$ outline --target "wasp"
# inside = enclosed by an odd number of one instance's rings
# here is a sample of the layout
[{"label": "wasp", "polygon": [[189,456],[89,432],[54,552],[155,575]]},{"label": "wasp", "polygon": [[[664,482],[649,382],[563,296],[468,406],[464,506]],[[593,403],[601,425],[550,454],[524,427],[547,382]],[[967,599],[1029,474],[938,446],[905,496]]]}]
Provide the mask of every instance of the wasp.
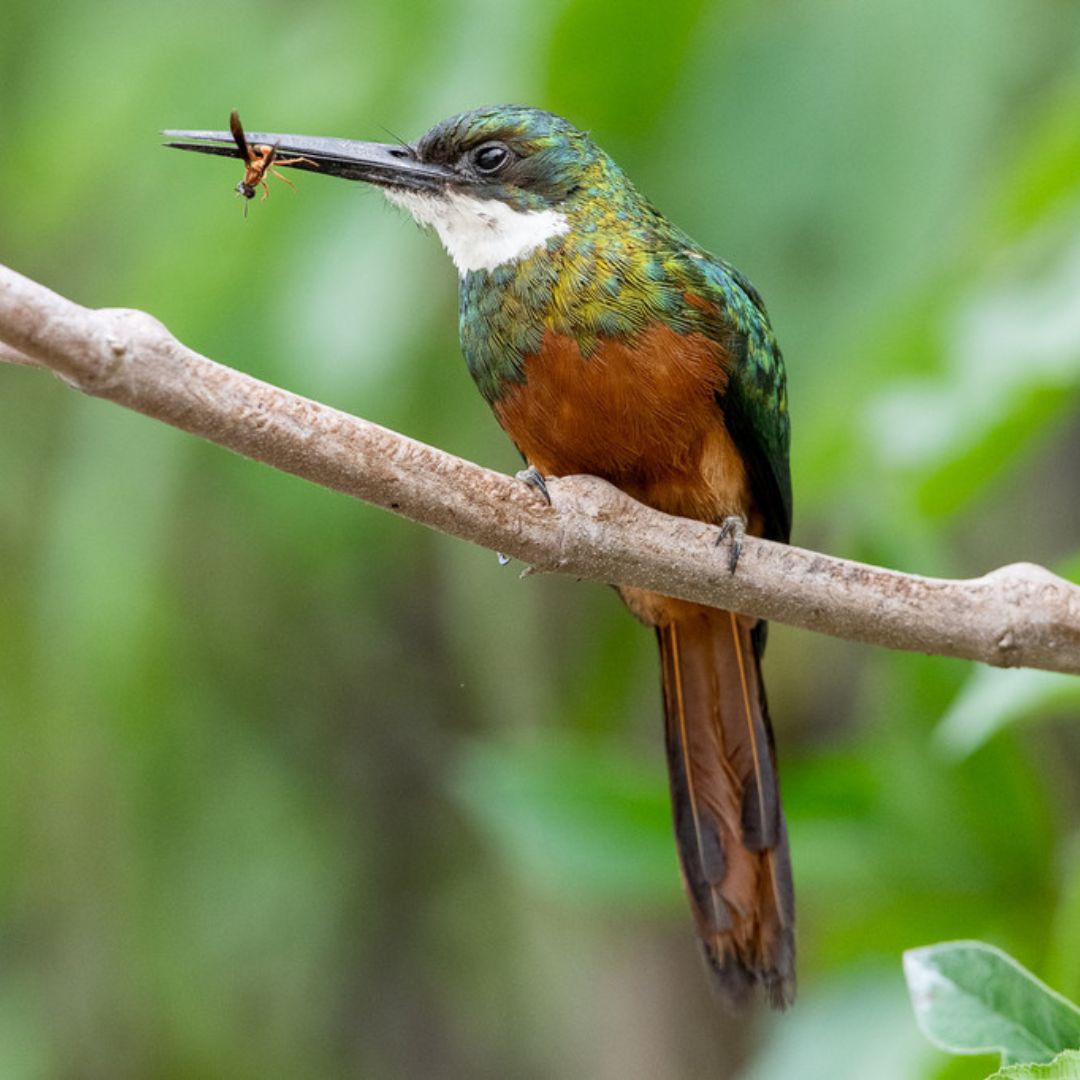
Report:
[{"label": "wasp", "polygon": [[233,110],[230,117],[230,131],[245,162],[245,173],[243,178],[236,186],[235,191],[245,199],[244,210],[246,217],[248,202],[255,197],[257,186],[263,187],[262,202],[269,197],[267,174],[273,175],[295,190],[295,186],[288,178],[273,167],[275,163],[283,166],[304,163],[317,168],[318,164],[307,157],[276,158],[277,146],[260,144],[249,146],[237,111]]}]

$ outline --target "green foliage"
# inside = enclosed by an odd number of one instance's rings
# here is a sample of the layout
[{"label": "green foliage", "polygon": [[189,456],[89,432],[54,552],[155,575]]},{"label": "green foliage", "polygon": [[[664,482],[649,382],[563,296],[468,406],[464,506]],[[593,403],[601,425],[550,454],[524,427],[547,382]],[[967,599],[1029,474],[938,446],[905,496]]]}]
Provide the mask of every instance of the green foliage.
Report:
[{"label": "green foliage", "polygon": [[[705,0],[673,0],[661,7],[648,0],[624,0],[615,19],[606,0],[570,0],[554,23],[545,96],[552,111],[572,113],[580,101],[590,102],[590,126],[597,135],[602,129],[608,139],[622,138],[655,126],[664,114],[676,86],[679,68],[685,65],[710,6]],[[625,78],[628,71],[634,71],[634,79]]]},{"label": "green foliage", "polygon": [[[0,367],[0,1071],[13,1080],[43,1076],[666,1076],[983,1078],[992,1065],[937,1054],[918,1037],[896,967],[900,952],[922,941],[975,936],[995,940],[1080,997],[1080,749],[1075,681],[861,648],[774,626],[766,664],[798,888],[800,995],[794,1011],[769,1023],[726,1025],[709,1003],[681,896],[666,804],[655,644],[607,590],[500,569],[494,557],[233,457],[28,371]],[[1080,234],[1080,23],[1061,5],[1018,0],[629,4],[409,0],[401,4],[41,4],[11,0],[4,5],[0,244],[5,262],[85,304],[142,306],[205,354],[495,467],[519,467],[458,357],[455,274],[436,244],[357,186],[305,174],[242,217],[234,165],[159,150],[161,127],[223,127],[233,106],[253,129],[409,139],[459,109],[505,100],[554,107],[591,132],[666,215],[760,287],[788,363],[796,543],[920,572],[966,577],[1021,558],[1069,568],[1080,535],[1076,259]]]},{"label": "green foliage", "polygon": [[673,856],[670,816],[663,774],[605,746],[564,739],[551,746],[509,747],[485,743],[466,748],[453,784],[457,794],[501,849],[502,857],[530,883],[552,891],[565,902],[649,908],[658,904],[670,907],[680,899],[671,873]]},{"label": "green foliage", "polygon": [[1003,1065],[1049,1062],[1063,1051],[1080,1047],[1080,1009],[1044,984],[1001,950],[977,941],[956,941],[910,950],[904,954],[904,969],[916,1017],[926,1037],[943,1049],[958,1054],[1000,1053]]},{"label": "green foliage", "polygon": [[1080,1080],[1080,1051],[1068,1050],[1058,1055],[1047,1064],[1025,1064],[1008,1066],[992,1074],[987,1080]]},{"label": "green foliage", "polygon": [[979,668],[974,671],[943,717],[936,735],[939,744],[950,753],[970,754],[1006,725],[1028,718],[1052,715],[1073,715],[1080,706],[1080,680],[1070,675],[1026,669]]}]

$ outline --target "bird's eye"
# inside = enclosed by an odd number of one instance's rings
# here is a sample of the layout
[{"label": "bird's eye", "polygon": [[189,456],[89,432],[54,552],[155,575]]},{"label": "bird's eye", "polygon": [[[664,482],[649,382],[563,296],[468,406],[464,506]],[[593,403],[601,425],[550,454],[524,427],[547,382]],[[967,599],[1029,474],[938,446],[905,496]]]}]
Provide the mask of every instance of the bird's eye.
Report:
[{"label": "bird's eye", "polygon": [[510,160],[510,150],[501,143],[491,143],[480,146],[472,153],[472,161],[479,172],[489,175],[499,172]]}]

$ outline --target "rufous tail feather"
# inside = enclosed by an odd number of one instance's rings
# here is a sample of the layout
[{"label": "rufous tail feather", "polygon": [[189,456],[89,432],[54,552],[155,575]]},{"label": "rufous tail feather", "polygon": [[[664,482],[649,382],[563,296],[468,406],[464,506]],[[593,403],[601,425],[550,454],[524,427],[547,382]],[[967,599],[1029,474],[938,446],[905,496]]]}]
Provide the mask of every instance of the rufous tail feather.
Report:
[{"label": "rufous tail feather", "polygon": [[793,889],[788,843],[779,792],[773,742],[752,621],[728,612],[702,608],[658,627],[664,695],[667,751],[676,837],[684,882],[703,949],[721,994],[738,1005],[760,984],[773,1007],[782,1008],[791,1003],[795,990]]}]

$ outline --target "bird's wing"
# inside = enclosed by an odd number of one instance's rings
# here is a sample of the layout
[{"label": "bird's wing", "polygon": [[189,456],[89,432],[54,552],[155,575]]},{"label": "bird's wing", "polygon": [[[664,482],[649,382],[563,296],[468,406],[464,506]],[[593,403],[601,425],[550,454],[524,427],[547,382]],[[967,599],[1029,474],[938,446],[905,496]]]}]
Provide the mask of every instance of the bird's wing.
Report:
[{"label": "bird's wing", "polygon": [[713,332],[721,334],[731,361],[726,388],[717,396],[729,433],[744,459],[749,473],[754,500],[765,519],[766,537],[787,543],[791,533],[792,499],[789,461],[790,432],[784,363],[761,298],[749,281],[735,268],[714,257],[696,254],[686,262],[692,264],[705,297],[719,312]]}]

